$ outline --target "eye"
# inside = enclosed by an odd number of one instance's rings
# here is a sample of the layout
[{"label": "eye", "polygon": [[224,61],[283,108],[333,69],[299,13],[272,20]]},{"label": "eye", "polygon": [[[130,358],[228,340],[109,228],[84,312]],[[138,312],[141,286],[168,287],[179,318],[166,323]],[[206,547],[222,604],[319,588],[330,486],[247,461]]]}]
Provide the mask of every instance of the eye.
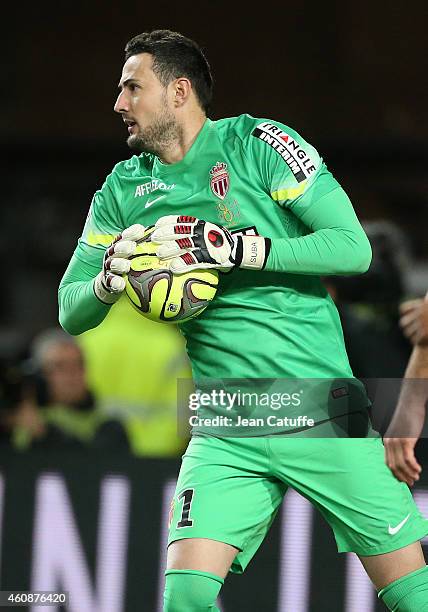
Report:
[{"label": "eye", "polygon": [[129,88],[131,92],[132,92],[139,88],[137,84],[131,83],[130,85],[129,83]]}]

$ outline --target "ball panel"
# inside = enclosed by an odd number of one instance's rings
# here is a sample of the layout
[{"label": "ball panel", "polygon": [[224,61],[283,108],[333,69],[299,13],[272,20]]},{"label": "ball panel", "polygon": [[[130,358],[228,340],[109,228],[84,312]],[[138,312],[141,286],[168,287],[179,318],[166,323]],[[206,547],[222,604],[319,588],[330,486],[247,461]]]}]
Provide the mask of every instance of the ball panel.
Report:
[{"label": "ball panel", "polygon": [[[128,290],[128,286],[132,288],[138,299],[136,305],[141,309],[142,313],[158,312],[160,314],[162,310],[162,306],[168,295],[172,277],[172,274],[167,270],[162,269],[160,270],[149,270],[145,272],[139,272],[131,271],[128,275],[128,279],[125,288],[129,298],[132,300],[132,292]],[[161,281],[164,288],[163,293],[155,293],[153,296],[153,291]],[[157,306],[158,302],[162,297],[163,301]],[[155,296],[157,301],[153,301]]]},{"label": "ball panel", "polygon": [[164,316],[168,320],[175,318],[182,313],[183,309],[183,279],[178,276],[172,275],[172,281],[170,290],[165,306]]},{"label": "ball panel", "polygon": [[219,278],[218,271],[210,269],[206,270],[202,269],[203,270],[196,270],[197,274],[188,273],[188,277],[195,278],[199,281],[209,284],[216,287],[218,286]]},{"label": "ball panel", "polygon": [[129,299],[136,309],[137,308],[139,311],[142,307],[141,301],[137,292],[129,281],[126,284],[126,292],[128,296]]},{"label": "ball panel", "polygon": [[151,287],[150,296],[148,305],[149,309],[146,315],[149,318],[153,320],[158,320],[163,318],[164,305],[168,298],[169,288],[170,284],[169,279],[164,274],[163,277],[158,278],[158,276],[152,278],[153,282]]},{"label": "ball panel", "polygon": [[146,237],[137,246],[136,253],[131,258],[131,268],[127,277],[126,294],[136,309],[144,316],[158,322],[184,322],[200,314],[208,305],[215,295],[218,283],[218,274],[216,270],[198,270],[178,275],[173,274],[167,267],[167,262],[159,260],[156,254],[157,245],[150,242],[150,236],[154,228],[153,227],[146,229]]},{"label": "ball panel", "polygon": [[159,261],[157,257],[152,255],[134,255],[131,259],[131,271],[135,272],[139,272],[151,270],[156,269],[162,269],[159,265]]},{"label": "ball panel", "polygon": [[192,282],[191,289],[194,296],[200,300],[205,300],[209,301],[212,300],[216,293],[216,288],[211,285],[201,283],[197,280]]}]

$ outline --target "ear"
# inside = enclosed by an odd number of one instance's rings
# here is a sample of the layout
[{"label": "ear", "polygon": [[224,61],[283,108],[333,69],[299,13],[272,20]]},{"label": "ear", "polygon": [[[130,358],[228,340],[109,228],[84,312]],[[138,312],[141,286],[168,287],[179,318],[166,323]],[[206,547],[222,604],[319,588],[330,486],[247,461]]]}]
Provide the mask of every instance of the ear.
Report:
[{"label": "ear", "polygon": [[192,92],[192,86],[190,80],[184,77],[181,77],[174,82],[174,104],[176,108],[183,106],[188,100]]}]

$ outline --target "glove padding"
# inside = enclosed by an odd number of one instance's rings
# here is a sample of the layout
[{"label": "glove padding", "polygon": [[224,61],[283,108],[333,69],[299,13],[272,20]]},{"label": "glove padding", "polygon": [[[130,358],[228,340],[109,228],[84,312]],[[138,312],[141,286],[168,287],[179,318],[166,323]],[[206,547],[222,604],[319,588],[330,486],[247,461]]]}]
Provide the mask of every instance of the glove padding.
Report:
[{"label": "glove padding", "polygon": [[189,216],[166,216],[159,219],[151,236],[151,241],[160,245],[157,251],[158,257],[162,260],[172,260],[168,268],[174,273],[182,273],[197,269],[215,268],[225,270],[235,267],[255,269],[263,269],[269,252],[270,240],[259,236],[251,236],[233,235],[227,228]]},{"label": "glove padding", "polygon": [[124,290],[126,285],[126,278],[122,275],[126,275],[129,272],[131,263],[129,259],[135,253],[138,242],[141,241],[145,234],[145,227],[139,224],[135,224],[122,231],[111,243],[106,249],[103,261],[103,266],[101,271],[94,280],[94,293],[99,300],[107,304],[111,304],[117,301]]}]

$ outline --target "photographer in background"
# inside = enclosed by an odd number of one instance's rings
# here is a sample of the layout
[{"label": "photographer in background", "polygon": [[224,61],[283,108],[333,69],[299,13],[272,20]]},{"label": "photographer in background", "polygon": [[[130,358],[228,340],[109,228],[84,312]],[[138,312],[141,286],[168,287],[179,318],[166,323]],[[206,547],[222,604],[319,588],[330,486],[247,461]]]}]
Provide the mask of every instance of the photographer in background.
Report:
[{"label": "photographer in background", "polygon": [[85,364],[82,351],[75,339],[59,328],[52,328],[40,333],[34,340],[31,347],[30,376],[36,392],[36,400],[40,408],[42,417],[51,434],[45,441],[47,446],[57,446],[64,447],[88,445],[101,448],[128,449],[128,444],[125,432],[119,422],[105,419],[97,408],[96,400],[87,384]]},{"label": "photographer in background", "polygon": [[17,361],[4,360],[0,361],[0,447],[21,450],[26,447],[32,441],[36,441],[43,438],[46,434],[46,429],[34,398],[34,394],[27,386],[21,369]]},{"label": "photographer in background", "polygon": [[53,328],[42,332],[34,339],[31,348],[31,360],[38,385],[38,395],[39,403],[44,406],[57,405],[66,405],[84,411],[91,410],[94,406],[94,399],[87,386],[85,368],[82,352],[74,339],[59,328]]},{"label": "photographer in background", "polygon": [[55,441],[60,446],[80,445],[88,443],[93,436],[97,423],[94,398],[87,387],[84,363],[82,354],[74,339],[60,329],[54,328],[41,332],[34,340],[31,347],[31,359],[29,363],[29,373],[36,392],[36,401],[40,407],[43,419],[58,434],[52,437],[51,444]]}]

